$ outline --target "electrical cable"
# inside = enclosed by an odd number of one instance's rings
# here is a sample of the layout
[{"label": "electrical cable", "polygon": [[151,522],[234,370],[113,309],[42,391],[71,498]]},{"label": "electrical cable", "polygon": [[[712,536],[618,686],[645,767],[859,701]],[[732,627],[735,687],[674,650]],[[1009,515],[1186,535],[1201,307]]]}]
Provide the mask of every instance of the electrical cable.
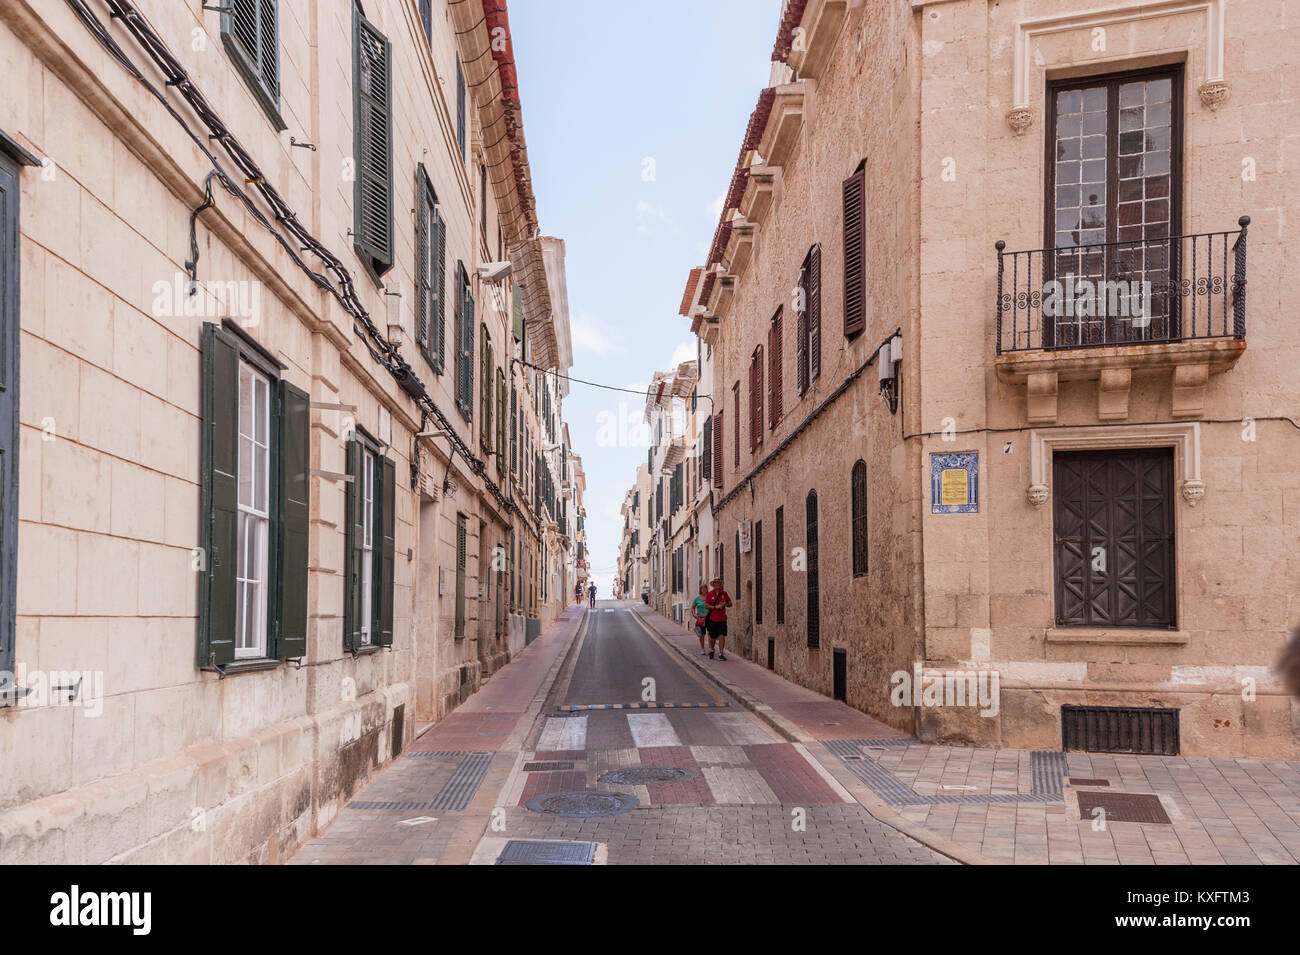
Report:
[{"label": "electrical cable", "polygon": [[[111,19],[119,20],[165,77],[165,86],[176,89],[209,132],[208,140],[219,142],[232,161],[272,211],[274,219],[299,242],[301,251],[317,255],[334,281],[308,267],[297,251],[226,171],[200,135],[193,130],[164,94],[138,69],[83,0],[66,0],[73,12],[99,43],[161,104],[213,165],[213,171],[205,181],[204,203],[192,213],[191,227],[199,212],[215,203],[211,202],[210,176],[215,175],[226,189],[269,231],[303,273],[316,285],[331,294],[359,326],[355,331],[374,359],[388,370],[399,386],[422,408],[434,416],[455,448],[501,506],[527,521],[527,517],[487,475],[485,462],[475,457],[394,345],[381,334],[355,291],[351,275],[344,264],[297,220],[297,216],[265,178],[257,164],[236,139],[156,33],[128,0],[105,0]],[[191,244],[191,280],[197,275],[197,238]]]}]

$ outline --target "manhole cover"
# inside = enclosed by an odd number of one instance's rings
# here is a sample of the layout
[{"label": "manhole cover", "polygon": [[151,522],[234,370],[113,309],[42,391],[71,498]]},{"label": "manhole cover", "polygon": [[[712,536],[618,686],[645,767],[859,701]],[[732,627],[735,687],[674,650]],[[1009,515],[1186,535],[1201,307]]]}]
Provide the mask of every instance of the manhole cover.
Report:
[{"label": "manhole cover", "polygon": [[1078,793],[1079,810],[1083,819],[1092,819],[1094,810],[1099,807],[1104,811],[1106,822],[1124,822],[1172,824],[1158,796],[1151,794],[1139,794],[1095,792],[1085,790]]},{"label": "manhole cover", "polygon": [[591,865],[595,850],[595,844],[591,842],[572,842],[517,840],[509,840],[495,863],[498,865]]},{"label": "manhole cover", "polygon": [[601,781],[618,785],[670,784],[695,777],[699,774],[694,770],[672,767],[637,767],[609,771],[601,775]]},{"label": "manhole cover", "polygon": [[629,794],[588,791],[544,794],[528,800],[524,806],[533,811],[568,817],[600,817],[618,814],[632,810],[638,805],[637,799]]}]

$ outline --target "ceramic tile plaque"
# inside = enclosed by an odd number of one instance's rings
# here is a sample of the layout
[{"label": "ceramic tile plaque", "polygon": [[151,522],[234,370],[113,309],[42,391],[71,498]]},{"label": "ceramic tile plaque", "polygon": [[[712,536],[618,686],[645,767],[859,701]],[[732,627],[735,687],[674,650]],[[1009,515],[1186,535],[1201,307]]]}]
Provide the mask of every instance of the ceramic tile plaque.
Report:
[{"label": "ceramic tile plaque", "polygon": [[931,453],[931,483],[932,513],[939,514],[978,513],[978,452],[960,452],[956,453]]}]

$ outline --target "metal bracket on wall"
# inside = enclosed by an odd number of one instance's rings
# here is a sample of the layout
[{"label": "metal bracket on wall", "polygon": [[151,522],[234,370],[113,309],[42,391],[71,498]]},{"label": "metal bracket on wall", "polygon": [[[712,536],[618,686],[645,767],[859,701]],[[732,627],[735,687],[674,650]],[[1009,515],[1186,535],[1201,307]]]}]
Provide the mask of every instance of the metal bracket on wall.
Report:
[{"label": "metal bracket on wall", "polygon": [[323,479],[348,483],[354,483],[354,476],[340,473],[327,471],[312,468],[309,472],[310,476],[323,478]]},{"label": "metal bracket on wall", "polygon": [[319,410],[342,411],[356,414],[357,406],[339,403],[320,402],[313,400],[309,402],[309,407],[314,410]]}]

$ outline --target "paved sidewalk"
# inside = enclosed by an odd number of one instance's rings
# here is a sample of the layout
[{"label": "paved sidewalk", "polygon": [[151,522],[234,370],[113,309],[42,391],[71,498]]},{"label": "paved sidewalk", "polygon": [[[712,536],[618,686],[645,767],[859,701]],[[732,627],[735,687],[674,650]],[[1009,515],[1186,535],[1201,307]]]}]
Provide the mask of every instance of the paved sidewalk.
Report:
[{"label": "paved sidewalk", "polygon": [[[694,633],[636,602],[630,605],[640,620],[666,643],[788,739],[802,743],[872,815],[957,860],[972,863],[1083,864],[1247,864],[1300,862],[1300,761],[1169,757],[979,749],[923,744],[849,707],[792,683],[758,665],[733,655],[724,662],[701,657]],[[1119,821],[1132,812],[1154,821]]]},{"label": "paved sidewalk", "polygon": [[467,864],[493,816],[494,801],[509,777],[521,747],[582,620],[582,608],[570,607],[538,638],[441,722],[432,726],[350,800],[327,830],[301,847],[288,864]]}]

